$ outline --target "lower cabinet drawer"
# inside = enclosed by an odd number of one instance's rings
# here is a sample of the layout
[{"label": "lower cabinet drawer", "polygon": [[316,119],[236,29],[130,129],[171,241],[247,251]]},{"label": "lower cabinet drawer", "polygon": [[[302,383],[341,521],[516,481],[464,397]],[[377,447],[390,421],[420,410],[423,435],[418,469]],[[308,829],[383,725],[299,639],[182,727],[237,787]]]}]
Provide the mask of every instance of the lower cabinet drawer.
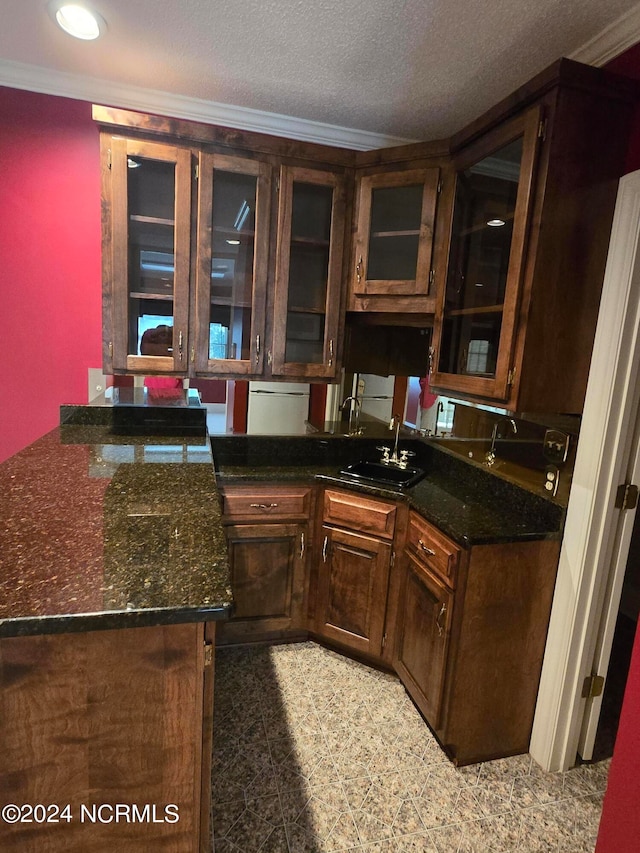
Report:
[{"label": "lower cabinet drawer", "polygon": [[460,554],[460,548],[418,514],[412,511],[410,515],[406,549],[413,554],[433,572],[447,583],[451,588],[455,588]]},{"label": "lower cabinet drawer", "polygon": [[364,534],[371,534],[386,539],[393,539],[397,512],[396,504],[364,497],[360,494],[327,490],[324,495],[323,520],[325,524],[348,528]]},{"label": "lower cabinet drawer", "polygon": [[300,486],[259,488],[255,486],[224,487],[223,496],[223,512],[226,517],[235,520],[242,518],[249,520],[263,520],[284,518],[291,519],[307,519],[310,511],[311,491],[309,487]]}]

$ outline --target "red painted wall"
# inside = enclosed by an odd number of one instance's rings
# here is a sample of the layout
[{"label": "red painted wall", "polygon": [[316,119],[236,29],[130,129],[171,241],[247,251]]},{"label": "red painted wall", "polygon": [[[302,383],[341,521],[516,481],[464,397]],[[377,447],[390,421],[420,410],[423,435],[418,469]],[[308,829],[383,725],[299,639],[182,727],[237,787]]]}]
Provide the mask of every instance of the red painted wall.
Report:
[{"label": "red painted wall", "polygon": [[[630,667],[619,726],[609,776],[595,853],[637,853],[640,847],[640,632],[637,632]],[[608,69],[640,80],[640,44],[633,47],[609,63]],[[640,168],[640,106],[636,111],[636,120],[627,158],[627,173]]]},{"label": "red painted wall", "polygon": [[98,131],[91,119],[91,104],[0,87],[0,430],[0,462],[57,425],[60,403],[87,403],[87,368],[101,366],[100,176]]}]

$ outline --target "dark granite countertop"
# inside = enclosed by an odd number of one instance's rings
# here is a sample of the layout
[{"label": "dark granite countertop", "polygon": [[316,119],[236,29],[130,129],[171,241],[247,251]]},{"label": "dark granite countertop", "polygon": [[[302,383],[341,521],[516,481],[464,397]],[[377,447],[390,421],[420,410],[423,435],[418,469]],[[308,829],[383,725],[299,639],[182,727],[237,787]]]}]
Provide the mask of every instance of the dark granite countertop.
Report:
[{"label": "dark granite countertop", "polygon": [[464,546],[554,538],[560,538],[564,517],[564,507],[493,475],[442,450],[433,442],[407,437],[401,438],[400,447],[412,450],[416,454],[409,463],[425,470],[426,476],[410,489],[401,490],[370,483],[357,482],[339,473],[339,468],[362,459],[379,459],[378,439],[324,435],[285,438],[246,436],[211,437],[217,481],[221,486],[251,482],[320,482],[328,486],[339,486],[374,496],[403,500],[457,543]]},{"label": "dark granite countertop", "polygon": [[[226,544],[220,520],[220,504],[206,431],[201,427],[197,434],[166,434],[153,437],[124,435],[110,423],[100,425],[84,411],[74,424],[64,424],[0,465],[0,636],[121,628],[210,620],[227,616],[232,602]],[[62,409],[62,419],[69,419],[70,410]]]}]

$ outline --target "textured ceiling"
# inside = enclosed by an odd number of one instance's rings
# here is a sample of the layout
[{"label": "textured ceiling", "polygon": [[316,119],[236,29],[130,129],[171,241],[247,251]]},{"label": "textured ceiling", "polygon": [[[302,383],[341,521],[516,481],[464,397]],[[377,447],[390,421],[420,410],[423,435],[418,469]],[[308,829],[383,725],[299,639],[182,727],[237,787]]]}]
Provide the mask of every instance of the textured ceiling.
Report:
[{"label": "textured ceiling", "polygon": [[2,0],[3,22],[0,32],[0,61],[19,62],[106,81],[281,114],[408,139],[434,139],[451,134],[558,58],[571,54],[636,5],[638,0],[321,0],[317,3],[299,0],[95,0],[92,5],[109,23],[106,35],[94,43],[76,41],[57,29],[46,11],[46,0]]}]

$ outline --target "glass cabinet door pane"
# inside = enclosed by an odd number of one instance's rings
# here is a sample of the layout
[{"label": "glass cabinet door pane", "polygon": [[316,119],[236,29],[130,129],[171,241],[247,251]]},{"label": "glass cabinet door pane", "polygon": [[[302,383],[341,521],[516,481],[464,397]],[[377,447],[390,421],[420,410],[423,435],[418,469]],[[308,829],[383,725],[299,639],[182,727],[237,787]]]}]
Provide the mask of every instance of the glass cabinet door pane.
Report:
[{"label": "glass cabinet door pane", "polygon": [[175,274],[175,163],[136,157],[127,157],[128,252],[128,320],[127,353],[133,355],[173,356],[174,296]]},{"label": "glass cabinet door pane", "polygon": [[324,359],[324,346],[331,224],[333,197],[333,187],[293,181],[292,208],[285,355],[285,362],[310,363],[322,363]]},{"label": "glass cabinet door pane", "polygon": [[424,187],[422,183],[410,186],[388,187],[373,189],[371,199],[371,221],[369,235],[369,248],[367,268],[367,277],[372,280],[414,280],[416,276]]},{"label": "glass cabinet door pane", "polygon": [[210,276],[209,323],[208,359],[249,360],[250,356],[252,325],[252,309],[254,286],[254,270],[257,176],[222,170],[214,169],[213,180],[212,237],[212,256]]},{"label": "glass cabinet door pane", "polygon": [[447,277],[439,371],[452,374],[468,374],[486,377],[495,377],[513,233],[513,226],[523,150],[523,138],[521,137],[457,174],[451,242]]}]

